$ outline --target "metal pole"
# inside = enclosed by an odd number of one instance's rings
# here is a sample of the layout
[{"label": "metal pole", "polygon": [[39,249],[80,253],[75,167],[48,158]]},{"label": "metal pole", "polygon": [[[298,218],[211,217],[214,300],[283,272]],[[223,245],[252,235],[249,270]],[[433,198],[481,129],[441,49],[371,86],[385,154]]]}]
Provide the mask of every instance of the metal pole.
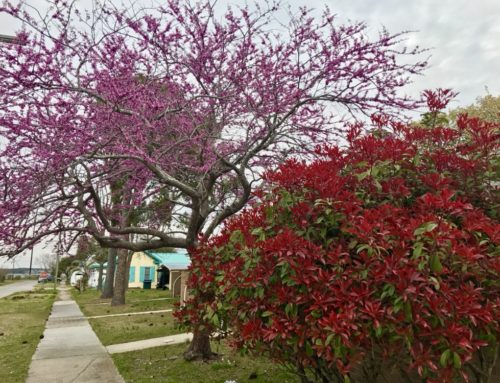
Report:
[{"label": "metal pole", "polygon": [[54,290],[56,290],[57,284],[58,275],[59,267],[59,251],[57,251],[56,256],[56,267],[54,279]]},{"label": "metal pole", "polygon": [[32,263],[33,259],[34,245],[31,249],[30,263],[29,270],[29,277],[31,277],[32,273]]},{"label": "metal pole", "polygon": [[[29,275],[31,278],[32,272],[32,265],[34,250],[34,244],[31,249],[30,264],[29,271]],[[37,210],[35,210],[35,214],[34,225],[36,225],[37,217]]]}]

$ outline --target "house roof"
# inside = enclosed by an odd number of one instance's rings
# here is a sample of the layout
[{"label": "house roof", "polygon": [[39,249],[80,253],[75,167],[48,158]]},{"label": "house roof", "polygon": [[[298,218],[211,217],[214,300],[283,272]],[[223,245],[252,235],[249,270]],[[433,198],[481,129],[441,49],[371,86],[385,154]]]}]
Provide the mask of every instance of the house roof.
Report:
[{"label": "house roof", "polygon": [[191,261],[187,253],[183,250],[178,250],[180,251],[175,253],[167,252],[159,252],[145,251],[145,253],[153,259],[154,263],[158,265],[158,266],[163,265],[170,269],[181,270],[187,269],[190,265]]}]

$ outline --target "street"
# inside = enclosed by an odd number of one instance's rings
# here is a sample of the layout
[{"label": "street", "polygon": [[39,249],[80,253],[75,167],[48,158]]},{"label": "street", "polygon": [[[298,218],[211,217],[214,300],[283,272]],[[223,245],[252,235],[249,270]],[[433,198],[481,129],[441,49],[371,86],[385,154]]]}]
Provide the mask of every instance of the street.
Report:
[{"label": "street", "polygon": [[37,284],[37,280],[22,280],[13,283],[1,286],[0,287],[0,298],[6,297],[7,296],[16,292],[25,291],[29,291]]}]

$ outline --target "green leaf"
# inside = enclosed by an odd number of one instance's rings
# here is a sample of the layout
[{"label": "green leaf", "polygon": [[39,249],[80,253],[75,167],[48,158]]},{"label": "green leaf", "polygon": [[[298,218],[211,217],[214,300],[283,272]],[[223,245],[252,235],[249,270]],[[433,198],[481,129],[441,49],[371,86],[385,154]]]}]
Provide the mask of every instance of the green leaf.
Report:
[{"label": "green leaf", "polygon": [[355,248],[357,246],[358,242],[356,240],[352,239],[349,243],[348,248],[351,250]]},{"label": "green leaf", "polygon": [[386,284],[383,289],[383,294],[382,292],[381,299],[382,299],[387,296],[387,297],[391,297],[393,296],[395,292],[395,288],[394,285],[390,284]]},{"label": "green leaf", "polygon": [[453,353],[453,364],[454,368],[458,369],[461,368],[462,365],[460,357],[458,353],[454,352]]},{"label": "green leaf", "polygon": [[449,359],[451,354],[451,350],[450,349],[446,349],[441,355],[440,360],[440,365],[445,368],[448,364]]},{"label": "green leaf", "polygon": [[367,251],[371,249],[371,248],[368,244],[364,244],[360,246],[359,246],[356,251],[356,252],[358,255],[361,251],[366,250],[367,250]]},{"label": "green leaf", "polygon": [[360,173],[355,174],[356,177],[358,181],[362,181],[364,179],[368,176],[370,175],[370,171],[368,169],[367,171]]},{"label": "green leaf", "polygon": [[240,230],[237,230],[233,231],[230,237],[230,242],[233,243],[239,243],[243,242],[244,238],[243,234]]},{"label": "green leaf", "polygon": [[413,257],[416,258],[420,257],[422,253],[424,247],[424,243],[422,242],[416,242],[414,246],[413,253]]},{"label": "green leaf", "polygon": [[312,348],[310,344],[308,343],[310,342],[306,342],[305,344],[306,352],[307,356],[312,357],[313,353],[314,353]]},{"label": "green leaf", "polygon": [[411,304],[407,301],[406,301],[403,306],[405,314],[405,319],[408,321],[412,321],[413,317],[412,313],[412,309]]},{"label": "green leaf", "polygon": [[265,240],[266,234],[263,228],[261,227],[256,227],[258,228],[254,228],[251,232],[252,235],[258,237],[259,241],[261,241]]},{"label": "green leaf", "polygon": [[272,313],[274,312],[269,311],[265,311],[260,315],[263,317],[268,317],[274,314]]},{"label": "green leaf", "polygon": [[414,231],[414,235],[416,236],[429,232],[433,231],[438,225],[437,223],[433,222],[426,222],[420,226]]},{"label": "green leaf", "polygon": [[355,168],[362,168],[367,166],[368,164],[368,162],[366,161],[361,161],[355,164],[354,165]]},{"label": "green leaf", "polygon": [[214,315],[212,317],[212,322],[218,329],[220,326],[220,321],[218,315],[214,313]]},{"label": "green leaf", "polygon": [[348,375],[344,375],[343,377],[344,381],[344,383],[351,383],[350,377]]},{"label": "green leaf", "polygon": [[257,297],[262,299],[264,296],[264,288],[262,286],[258,286],[260,287],[257,287],[256,291],[256,295]]},{"label": "green leaf", "polygon": [[440,288],[440,283],[438,279],[432,276],[428,278],[430,279],[429,280],[433,283],[436,290],[439,290]]},{"label": "green leaf", "polygon": [[435,254],[432,254],[430,258],[430,267],[433,272],[437,273],[441,272],[443,267],[440,260],[439,255]]},{"label": "green leaf", "polygon": [[325,344],[327,346],[331,343],[335,335],[335,334],[332,333],[328,335],[326,339]]}]

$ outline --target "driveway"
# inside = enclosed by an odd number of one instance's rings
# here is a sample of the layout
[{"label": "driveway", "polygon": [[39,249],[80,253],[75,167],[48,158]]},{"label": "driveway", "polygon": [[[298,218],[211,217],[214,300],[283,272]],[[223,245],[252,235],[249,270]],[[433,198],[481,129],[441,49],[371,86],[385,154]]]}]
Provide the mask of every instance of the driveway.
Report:
[{"label": "driveway", "polygon": [[2,298],[14,293],[24,291],[28,291],[32,290],[35,285],[37,284],[37,280],[20,280],[22,281],[17,281],[6,285],[0,286],[0,298]]}]

